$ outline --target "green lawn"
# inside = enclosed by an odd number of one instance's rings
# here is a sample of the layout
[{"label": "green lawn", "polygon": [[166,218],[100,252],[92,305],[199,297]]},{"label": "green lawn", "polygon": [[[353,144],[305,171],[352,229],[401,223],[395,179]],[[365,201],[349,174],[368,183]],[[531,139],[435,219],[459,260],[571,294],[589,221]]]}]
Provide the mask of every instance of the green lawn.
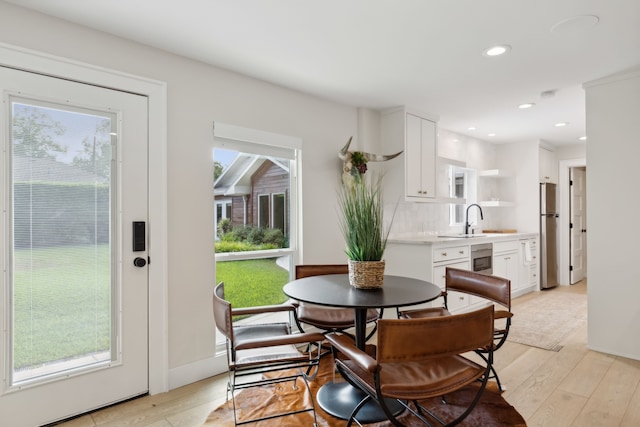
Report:
[{"label": "green lawn", "polygon": [[225,281],[225,298],[235,307],[245,307],[274,304],[280,304],[288,299],[282,291],[283,286],[289,281],[289,272],[276,264],[276,258],[264,259],[216,262],[216,284],[221,281]]},{"label": "green lawn", "polygon": [[109,248],[105,245],[97,248],[90,246],[61,247],[31,250],[19,250],[15,251],[14,294],[14,368],[34,367],[48,361],[64,360],[75,356],[110,350],[110,271]]},{"label": "green lawn", "polygon": [[[58,247],[49,249],[21,250],[15,251],[14,292],[14,368],[36,367],[46,362],[62,360],[82,355],[110,350],[110,257],[108,245],[97,247],[89,246]],[[282,290],[283,285],[289,281],[289,272],[276,265],[276,258],[254,260],[218,262],[216,282],[225,281],[226,297],[237,307],[242,307],[282,303],[287,299]]]}]

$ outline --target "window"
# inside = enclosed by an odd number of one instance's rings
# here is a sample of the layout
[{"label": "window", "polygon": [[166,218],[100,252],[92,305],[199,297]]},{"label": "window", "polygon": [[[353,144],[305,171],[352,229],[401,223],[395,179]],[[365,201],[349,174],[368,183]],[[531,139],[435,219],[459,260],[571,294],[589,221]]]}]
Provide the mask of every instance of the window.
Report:
[{"label": "window", "polygon": [[288,231],[286,225],[287,225],[286,206],[285,193],[278,193],[272,195],[272,222],[271,226],[275,229],[279,229],[286,235]]},{"label": "window", "polygon": [[258,205],[259,203],[258,212],[259,216],[258,221],[258,225],[263,228],[269,228],[270,224],[270,205],[269,203],[270,195],[266,194],[258,195]]},{"label": "window", "polygon": [[[476,186],[477,175],[475,170],[467,168],[462,165],[451,165],[449,178],[450,186],[450,197],[453,198],[465,200],[466,204],[450,204],[450,226],[464,225],[465,217],[466,213],[465,206],[476,202],[477,197]],[[469,221],[473,222],[476,221],[476,215],[475,209],[470,215]]]},{"label": "window", "polygon": [[[282,288],[293,276],[292,268],[298,259],[297,228],[297,168],[301,141],[295,138],[225,125],[215,124],[213,158],[217,169],[214,190],[216,209],[216,222],[229,217],[225,224],[226,230],[219,230],[215,244],[216,282],[224,281],[226,296],[235,307],[277,304],[286,301]],[[242,321],[251,322],[250,318]]]},{"label": "window", "polygon": [[230,219],[231,221],[232,215],[232,200],[228,199],[215,200],[216,213],[215,222],[216,241],[218,238],[218,225],[222,219]]}]

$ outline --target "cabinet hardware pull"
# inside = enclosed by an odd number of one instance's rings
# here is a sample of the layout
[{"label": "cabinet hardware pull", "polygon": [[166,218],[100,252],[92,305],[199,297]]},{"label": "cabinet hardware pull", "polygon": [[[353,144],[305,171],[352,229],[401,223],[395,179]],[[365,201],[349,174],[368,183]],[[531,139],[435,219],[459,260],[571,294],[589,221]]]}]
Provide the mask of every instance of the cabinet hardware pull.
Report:
[{"label": "cabinet hardware pull", "polygon": [[458,254],[464,254],[464,251],[462,250],[458,252],[460,253]]},{"label": "cabinet hardware pull", "polygon": [[447,254],[448,253],[444,252],[440,255],[445,256],[447,256]]}]

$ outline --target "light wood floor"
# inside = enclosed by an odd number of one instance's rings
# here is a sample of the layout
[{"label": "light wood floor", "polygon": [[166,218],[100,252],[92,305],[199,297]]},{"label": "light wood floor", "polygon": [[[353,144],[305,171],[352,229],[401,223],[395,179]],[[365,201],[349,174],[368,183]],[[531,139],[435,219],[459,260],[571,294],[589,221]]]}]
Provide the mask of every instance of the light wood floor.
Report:
[{"label": "light wood floor", "polygon": [[[586,326],[565,339],[563,348],[558,352],[548,351],[511,342],[507,342],[496,355],[496,367],[507,389],[504,393],[505,398],[524,416],[529,426],[596,426],[600,427],[627,426],[640,426],[640,361],[632,360],[591,351],[586,348],[587,331]],[[89,414],[59,425],[64,427],[117,426],[187,427],[201,426],[208,414],[225,400],[226,375],[220,375],[160,395],[143,397]],[[586,281],[572,286],[562,286],[545,292],[586,293]],[[514,305],[535,297],[539,294],[533,293],[513,300]]]}]

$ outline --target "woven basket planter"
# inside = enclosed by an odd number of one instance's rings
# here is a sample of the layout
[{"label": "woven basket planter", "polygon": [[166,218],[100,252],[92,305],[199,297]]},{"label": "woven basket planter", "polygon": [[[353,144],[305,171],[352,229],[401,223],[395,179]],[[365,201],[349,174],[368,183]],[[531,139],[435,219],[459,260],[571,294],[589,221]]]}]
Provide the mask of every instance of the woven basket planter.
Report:
[{"label": "woven basket planter", "polygon": [[360,261],[348,260],[349,274],[349,281],[352,286],[359,289],[377,289],[383,286],[385,264],[385,260],[379,261]]}]

